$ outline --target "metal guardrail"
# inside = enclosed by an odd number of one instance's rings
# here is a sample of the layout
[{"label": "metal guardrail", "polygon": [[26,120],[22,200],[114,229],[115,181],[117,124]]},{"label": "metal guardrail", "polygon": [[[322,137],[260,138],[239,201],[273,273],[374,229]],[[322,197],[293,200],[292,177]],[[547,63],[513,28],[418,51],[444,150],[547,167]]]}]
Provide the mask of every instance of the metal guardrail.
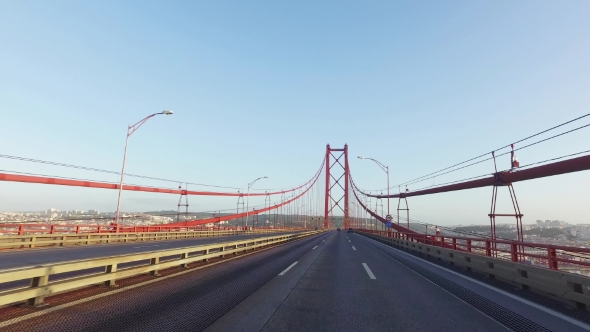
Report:
[{"label": "metal guardrail", "polygon": [[546,267],[553,270],[563,270],[584,269],[590,268],[590,248],[584,248],[505,240],[486,238],[457,237],[441,235],[433,235],[410,233],[367,230],[358,229],[357,231],[387,237],[391,237],[408,241],[423,243],[439,247],[468,252],[495,258],[505,259],[505,260]]},{"label": "metal guardrail", "polygon": [[550,295],[570,303],[577,308],[583,308],[590,307],[590,278],[583,276],[512,261],[478,254],[464,250],[456,250],[438,245],[433,245],[409,237],[395,236],[385,236],[381,234],[374,234],[368,231],[356,230],[361,234],[398,248],[402,248],[436,258],[457,266],[461,266],[467,269],[485,273],[491,278],[496,278],[508,281],[518,285],[523,289],[532,289],[542,293]]},{"label": "metal guardrail", "polygon": [[[186,267],[191,263],[210,259],[266,246],[298,239],[320,233],[319,231],[309,231],[300,233],[250,239],[164,250],[133,254],[129,254],[73,261],[47,264],[36,266],[18,268],[0,271],[0,285],[30,279],[30,286],[0,291],[0,306],[16,303],[25,302],[35,306],[43,304],[44,298],[47,296],[93,285],[102,284],[106,286],[115,286],[117,280],[147,273],[157,275],[159,270],[174,267]],[[82,272],[95,268],[104,268],[104,272],[96,273],[87,273],[68,278],[53,280],[53,276],[64,273],[73,272]],[[133,262],[141,263],[143,261],[147,263],[125,268],[118,268],[121,264]],[[162,257],[178,256],[172,259],[161,262]]]},{"label": "metal guardrail", "polygon": [[[115,225],[98,225],[94,224],[90,225],[78,224],[42,224],[38,223],[26,224],[20,223],[16,224],[4,223],[0,223],[0,234],[15,235],[50,234],[61,234],[65,233],[69,234],[92,233],[112,233],[117,231]],[[203,225],[193,226],[175,226],[160,225],[156,226],[121,226],[118,232],[161,232],[165,231],[172,232],[190,231],[237,230],[252,230],[252,227],[227,226],[221,227],[218,225],[212,227],[208,227]],[[286,228],[268,228],[256,227],[257,230],[282,231],[303,230],[303,228],[292,227]]]},{"label": "metal guardrail", "polygon": [[239,230],[217,231],[186,231],[164,232],[117,233],[96,233],[64,234],[37,234],[17,236],[0,236],[0,249],[11,249],[28,248],[52,246],[83,245],[120,242],[144,241],[163,240],[221,236],[255,234],[264,234],[278,232],[278,230],[266,229],[260,230]]}]

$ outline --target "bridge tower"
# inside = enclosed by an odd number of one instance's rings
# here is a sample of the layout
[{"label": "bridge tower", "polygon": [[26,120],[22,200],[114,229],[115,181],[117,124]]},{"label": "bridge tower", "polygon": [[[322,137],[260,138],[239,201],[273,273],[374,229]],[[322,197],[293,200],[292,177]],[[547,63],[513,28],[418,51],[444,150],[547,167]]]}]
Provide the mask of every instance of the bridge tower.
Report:
[{"label": "bridge tower", "polygon": [[[324,228],[328,228],[330,224],[330,216],[337,207],[343,213],[344,217],[343,228],[349,228],[349,175],[348,150],[347,144],[341,149],[331,148],[328,143],[326,150],[325,165],[326,165],[325,210]],[[342,194],[339,193],[342,189]]]}]

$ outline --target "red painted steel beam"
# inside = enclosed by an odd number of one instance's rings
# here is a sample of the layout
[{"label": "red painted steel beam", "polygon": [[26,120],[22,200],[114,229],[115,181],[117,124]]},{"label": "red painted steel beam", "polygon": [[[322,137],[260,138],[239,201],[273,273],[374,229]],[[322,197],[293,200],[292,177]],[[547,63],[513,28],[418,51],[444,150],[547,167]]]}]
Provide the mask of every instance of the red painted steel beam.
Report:
[{"label": "red painted steel beam", "polygon": [[[587,170],[590,170],[590,155],[562,161],[523,170],[519,170],[512,172],[501,172],[497,174],[497,180],[495,176],[487,178],[470,181],[434,188],[398,194],[390,195],[390,198],[418,196],[446,192],[456,191],[483,187],[492,186],[498,181],[505,184],[546,177]],[[374,195],[361,192],[364,195],[379,198],[385,198],[389,195]]]},{"label": "red painted steel beam", "polygon": [[[102,182],[66,179],[47,177],[23,175],[4,173],[0,173],[0,181],[45,184],[92,188],[111,189],[119,190],[119,184],[106,183]],[[213,192],[209,191],[191,191],[174,189],[160,188],[141,186],[123,185],[123,190],[130,191],[135,191],[172,194],[187,195],[216,196],[231,196],[235,197],[246,195],[243,193]],[[288,190],[266,193],[250,193],[249,196],[261,196],[281,194],[291,192],[299,189],[309,184],[315,177],[310,180],[310,181],[298,187]]]},{"label": "red painted steel beam", "polygon": [[330,145],[328,144],[326,149],[325,164],[326,166],[327,164],[325,175],[326,175],[325,192],[325,210],[324,229],[328,229],[329,225],[329,218],[330,196]]},{"label": "red painted steel beam", "polygon": [[344,226],[346,230],[350,227],[349,216],[349,173],[348,150],[348,146],[349,145],[345,144],[344,149],[344,156],[345,160],[344,173],[345,171],[344,178],[345,187],[344,190],[344,197],[345,201],[344,204],[345,208],[344,215]]}]

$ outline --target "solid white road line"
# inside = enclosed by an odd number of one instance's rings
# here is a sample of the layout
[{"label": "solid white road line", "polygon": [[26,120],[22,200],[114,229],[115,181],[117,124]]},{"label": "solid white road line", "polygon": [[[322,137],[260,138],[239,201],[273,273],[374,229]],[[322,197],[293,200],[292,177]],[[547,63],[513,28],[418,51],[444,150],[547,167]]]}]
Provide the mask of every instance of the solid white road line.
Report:
[{"label": "solid white road line", "polygon": [[376,279],[376,278],[366,263],[362,263],[362,264],[370,278],[371,279]]},{"label": "solid white road line", "polygon": [[317,246],[316,246],[312,248],[312,250],[317,248]]},{"label": "solid white road line", "polygon": [[279,276],[281,276],[288,272],[291,268],[295,266],[298,262],[296,261],[280,273]]},{"label": "solid white road line", "polygon": [[353,245],[352,248],[352,249],[356,251],[356,249]]},{"label": "solid white road line", "polygon": [[349,242],[351,242],[350,239]]}]

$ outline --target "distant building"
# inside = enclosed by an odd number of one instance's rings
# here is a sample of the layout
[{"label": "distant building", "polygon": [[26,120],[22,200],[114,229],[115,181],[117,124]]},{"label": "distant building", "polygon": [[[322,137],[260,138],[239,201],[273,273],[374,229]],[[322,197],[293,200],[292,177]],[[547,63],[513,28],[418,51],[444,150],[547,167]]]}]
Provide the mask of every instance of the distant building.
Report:
[{"label": "distant building", "polygon": [[565,221],[553,220],[544,220],[546,221],[540,220],[536,220],[536,223],[539,228],[563,228],[566,224],[566,222]]},{"label": "distant building", "polygon": [[589,239],[589,234],[587,232],[583,232],[577,231],[576,233],[576,237],[581,240],[585,240]]},{"label": "distant building", "polygon": [[97,210],[89,210],[88,209],[87,214],[92,215],[98,215],[101,213]]}]

